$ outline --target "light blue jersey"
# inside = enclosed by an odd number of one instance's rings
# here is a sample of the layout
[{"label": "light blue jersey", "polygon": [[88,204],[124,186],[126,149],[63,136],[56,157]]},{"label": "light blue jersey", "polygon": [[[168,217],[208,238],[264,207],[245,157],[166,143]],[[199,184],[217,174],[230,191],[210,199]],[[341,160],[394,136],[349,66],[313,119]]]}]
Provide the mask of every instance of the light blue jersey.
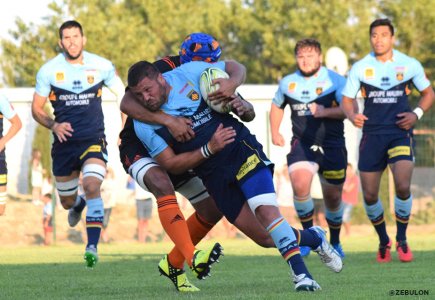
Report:
[{"label": "light blue jersey", "polygon": [[422,66],[417,60],[406,55],[394,49],[392,60],[385,62],[378,61],[372,52],[355,64],[350,71],[346,85],[343,91],[343,95],[351,98],[355,98],[359,89],[365,101],[363,114],[368,117],[364,124],[363,131],[379,134],[390,134],[407,132],[394,124],[398,121],[397,114],[411,111],[408,100],[408,96],[411,92],[412,84],[420,91],[430,86],[430,82],[426,77]]},{"label": "light blue jersey", "polygon": [[[16,113],[12,106],[4,95],[0,95],[0,138],[3,137],[3,122],[4,118],[8,119],[9,120],[13,118],[16,114]],[[4,148],[0,153],[0,159],[3,160],[5,159],[5,153]]]},{"label": "light blue jersey", "polygon": [[8,119],[8,120],[13,118],[16,114],[16,113],[12,106],[4,95],[0,95],[0,137],[4,136],[3,135],[3,120],[4,118]]},{"label": "light blue jersey", "polygon": [[[54,109],[55,121],[59,123],[64,122],[69,122],[74,131],[68,140],[72,141],[99,138],[104,137],[104,119],[101,102],[103,84],[110,88],[118,84],[120,80],[116,73],[115,68],[111,62],[97,55],[83,51],[83,64],[71,64],[66,61],[64,54],[60,54],[43,65],[39,71],[36,78],[36,93],[44,97],[48,97]],[[57,139],[56,135],[53,136]]]},{"label": "light blue jersey", "polygon": [[[198,79],[201,73],[208,67],[216,67],[225,70],[225,62],[219,62],[211,64],[203,62],[190,62],[182,65],[172,71],[164,73],[163,76],[167,82],[172,88],[168,97],[168,101],[160,109],[170,115],[188,117],[195,115],[192,128],[196,131],[201,127],[205,128],[210,126],[205,126],[211,119],[211,114],[214,113],[205,103],[201,96]],[[167,129],[159,125],[147,124],[134,119],[134,125],[136,133],[147,149],[152,157],[155,157],[168,147],[168,144],[161,135]]]},{"label": "light blue jersey", "polygon": [[309,108],[312,103],[320,104],[327,108],[339,106],[342,98],[342,90],[345,84],[345,78],[338,74],[322,66],[316,74],[308,78],[304,77],[299,71],[284,77],[281,81],[273,99],[273,103],[280,108],[284,109],[286,105],[290,105],[293,136],[306,144],[311,145],[315,144],[321,146],[340,147],[344,146],[344,131],[343,120],[327,118],[314,118]]},{"label": "light blue jersey", "polygon": [[[229,113],[227,114],[220,114],[209,108],[201,96],[199,86],[199,78],[201,73],[208,67],[217,67],[223,70],[225,69],[225,62],[220,62],[210,64],[203,62],[190,62],[182,65],[172,71],[162,74],[172,88],[167,101],[161,108],[166,113],[175,116],[182,116],[190,118],[193,124],[192,127],[195,133],[195,138],[185,143],[179,143],[175,141],[166,128],[158,125],[151,125],[134,120],[135,131],[138,137],[143,143],[152,157],[157,156],[170,145],[176,154],[191,151],[198,149],[210,140],[220,123],[225,127],[231,126],[235,130],[237,134],[234,142],[228,145],[222,150],[208,159],[195,169],[199,177],[203,179],[211,174],[216,169],[228,164],[226,171],[229,177],[234,176],[239,172],[240,166],[247,160],[244,156],[239,154],[241,150],[239,149],[240,145],[245,139],[257,143],[246,127]],[[240,157],[245,159],[241,164],[236,161]]]}]

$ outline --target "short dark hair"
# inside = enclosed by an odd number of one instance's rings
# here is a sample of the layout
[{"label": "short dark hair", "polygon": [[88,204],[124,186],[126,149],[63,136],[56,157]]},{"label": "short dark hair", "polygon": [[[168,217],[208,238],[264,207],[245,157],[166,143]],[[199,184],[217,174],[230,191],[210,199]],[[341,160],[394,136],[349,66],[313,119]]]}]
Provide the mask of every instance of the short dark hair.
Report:
[{"label": "short dark hair", "polygon": [[382,19],[377,19],[370,24],[369,35],[373,34],[372,33],[372,31],[375,27],[382,26],[388,26],[389,29],[393,37],[394,35],[394,27],[391,22],[388,18],[384,18]]},{"label": "short dark hair", "polygon": [[129,68],[127,81],[128,83],[128,87],[133,87],[137,85],[142,79],[146,78],[155,79],[160,73],[158,69],[151,63],[147,61],[139,61],[134,64]]},{"label": "short dark hair", "polygon": [[70,20],[65,22],[60,26],[59,31],[59,36],[61,40],[63,36],[63,31],[64,29],[75,28],[79,28],[81,34],[83,37],[83,31],[82,27],[80,23],[74,20]]},{"label": "short dark hair", "polygon": [[308,38],[300,40],[296,43],[294,50],[295,55],[297,55],[298,51],[303,48],[314,48],[318,53],[322,53],[321,44],[315,39],[311,38]]}]

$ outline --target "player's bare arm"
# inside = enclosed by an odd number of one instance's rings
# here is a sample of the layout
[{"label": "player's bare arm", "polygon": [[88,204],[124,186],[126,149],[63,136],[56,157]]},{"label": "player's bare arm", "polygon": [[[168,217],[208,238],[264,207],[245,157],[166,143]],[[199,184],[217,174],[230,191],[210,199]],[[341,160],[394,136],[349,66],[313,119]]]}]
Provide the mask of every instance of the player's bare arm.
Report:
[{"label": "player's bare arm", "polygon": [[245,122],[249,122],[253,120],[255,117],[255,111],[253,105],[248,101],[247,101],[237,94],[232,96],[230,101],[229,103],[231,106],[232,110],[241,120]]},{"label": "player's bare arm", "polygon": [[285,140],[284,138],[279,131],[281,123],[283,118],[284,112],[284,110],[280,108],[276,105],[273,102],[271,105],[271,109],[269,115],[271,130],[272,139],[272,143],[277,146],[283,147],[285,144]]},{"label": "player's bare arm", "polygon": [[339,119],[343,119],[346,117],[341,108],[337,106],[338,107],[334,107],[326,108],[323,105],[315,103],[310,103],[309,108],[314,118],[322,118]]},{"label": "player's bare arm", "polygon": [[408,130],[412,128],[422,116],[424,112],[428,111],[432,106],[434,101],[435,95],[433,88],[429,86],[421,92],[421,98],[416,109],[412,112],[404,112],[397,115],[398,119],[399,119],[396,123],[397,126],[405,130]]},{"label": "player's bare arm", "polygon": [[194,132],[191,127],[192,123],[189,119],[180,117],[176,117],[168,115],[161,111],[155,112],[151,112],[138,101],[129,89],[124,95],[121,102],[120,107],[121,111],[127,115],[132,118],[146,123],[159,124],[167,127],[173,137],[179,142],[184,142],[189,140],[195,137]]},{"label": "player's bare arm", "polygon": [[168,147],[157,156],[154,159],[169,172],[175,174],[181,174],[199,165],[209,157],[212,155],[217,153],[223,149],[227,145],[233,142],[236,134],[235,130],[231,127],[224,127],[221,123],[216,130],[210,141],[199,149],[192,151],[179,154],[175,154],[172,148]]},{"label": "player's bare arm", "polygon": [[34,93],[32,105],[32,115],[35,120],[40,124],[45,127],[51,130],[55,133],[61,143],[62,142],[67,141],[67,138],[72,136],[73,129],[70,123],[66,122],[60,123],[55,122],[44,110],[44,106],[46,101],[46,97],[41,96],[36,93]]},{"label": "player's bare arm", "polygon": [[355,104],[356,100],[343,95],[343,98],[341,104],[341,108],[348,119],[352,122],[354,126],[358,128],[362,128],[364,124],[364,122],[369,119],[364,115],[357,112],[357,107]]},{"label": "player's bare arm", "polygon": [[10,119],[9,120],[11,124],[10,128],[4,136],[0,138],[0,151],[3,151],[7,142],[18,133],[18,131],[22,128],[22,124],[21,120],[18,115],[19,114],[15,114],[15,116]]}]

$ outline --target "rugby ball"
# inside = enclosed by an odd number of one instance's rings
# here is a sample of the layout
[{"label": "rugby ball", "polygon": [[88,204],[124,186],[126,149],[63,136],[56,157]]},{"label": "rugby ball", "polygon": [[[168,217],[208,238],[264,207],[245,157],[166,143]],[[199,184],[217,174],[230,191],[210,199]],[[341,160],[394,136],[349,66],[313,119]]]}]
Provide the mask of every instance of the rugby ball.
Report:
[{"label": "rugby ball", "polygon": [[224,71],[218,68],[211,67],[206,69],[201,73],[200,80],[200,90],[202,97],[209,107],[214,110],[220,113],[229,113],[231,110],[231,106],[227,102],[223,102],[216,104],[212,101],[208,101],[208,94],[209,94],[215,91],[219,88],[219,84],[212,85],[212,80],[218,78],[229,78],[229,75]]}]

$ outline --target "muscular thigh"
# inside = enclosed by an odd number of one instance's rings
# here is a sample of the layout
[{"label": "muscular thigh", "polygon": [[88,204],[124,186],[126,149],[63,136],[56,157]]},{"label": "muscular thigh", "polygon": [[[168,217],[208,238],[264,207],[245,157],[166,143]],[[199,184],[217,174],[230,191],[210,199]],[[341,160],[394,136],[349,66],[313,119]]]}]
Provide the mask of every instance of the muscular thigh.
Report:
[{"label": "muscular thigh", "polygon": [[149,152],[145,148],[141,142],[137,139],[130,139],[126,140],[122,140],[122,142],[119,146],[120,159],[124,169],[127,174],[131,166],[138,161],[143,158],[150,158]]}]

